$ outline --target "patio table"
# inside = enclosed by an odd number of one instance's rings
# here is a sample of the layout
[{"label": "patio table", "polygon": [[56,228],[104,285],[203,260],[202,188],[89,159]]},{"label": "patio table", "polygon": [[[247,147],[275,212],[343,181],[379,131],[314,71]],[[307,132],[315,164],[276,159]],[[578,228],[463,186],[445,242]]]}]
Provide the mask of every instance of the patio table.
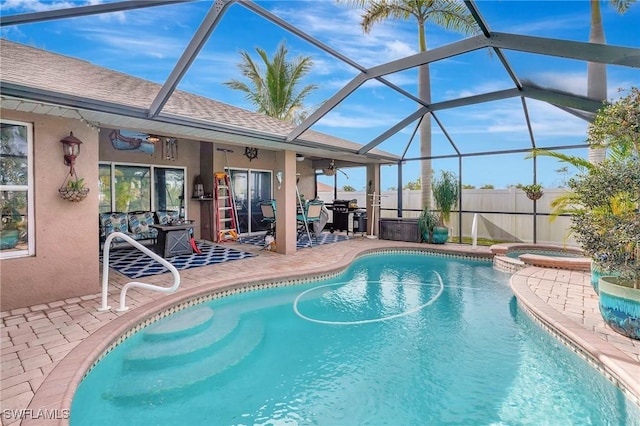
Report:
[{"label": "patio table", "polygon": [[157,224],[149,225],[158,230],[158,234],[154,248],[155,252],[165,258],[168,257],[193,253],[193,249],[191,245],[191,238],[193,227],[197,226],[193,223],[188,223],[163,225]]}]

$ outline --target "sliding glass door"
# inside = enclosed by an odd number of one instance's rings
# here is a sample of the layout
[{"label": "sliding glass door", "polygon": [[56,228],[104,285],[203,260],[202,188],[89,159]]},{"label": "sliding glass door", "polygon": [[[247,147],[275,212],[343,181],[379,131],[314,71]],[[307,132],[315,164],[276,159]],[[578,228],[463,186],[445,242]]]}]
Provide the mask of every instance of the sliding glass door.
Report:
[{"label": "sliding glass door", "polygon": [[234,193],[239,222],[238,226],[240,234],[249,234],[261,231],[267,230],[269,227],[268,223],[263,223],[261,210],[258,204],[262,201],[270,200],[272,197],[272,171],[257,170],[251,169],[231,169],[230,174],[231,182]]}]

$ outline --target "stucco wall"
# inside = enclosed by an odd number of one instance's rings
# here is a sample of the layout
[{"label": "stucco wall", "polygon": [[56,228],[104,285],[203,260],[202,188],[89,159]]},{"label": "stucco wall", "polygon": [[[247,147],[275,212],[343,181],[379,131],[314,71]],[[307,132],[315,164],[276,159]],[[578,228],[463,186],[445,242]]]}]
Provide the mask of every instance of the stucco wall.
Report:
[{"label": "stucco wall", "polygon": [[[230,168],[267,170],[273,172],[273,185],[275,185],[275,174],[277,171],[274,166],[276,159],[276,152],[264,149],[259,149],[257,158],[250,160],[244,155],[244,147],[234,146],[219,144],[214,144],[214,171],[223,171],[227,165],[224,153],[216,149],[220,148],[233,150],[233,152],[227,154]],[[301,162],[296,162],[296,173],[300,174],[298,185],[300,193],[305,195],[306,199],[313,199],[315,192],[315,187],[314,172],[310,160],[306,159]]]},{"label": "stucco wall", "polygon": [[[34,131],[34,191],[35,217],[29,218],[35,225],[35,255],[31,257],[0,260],[0,307],[2,311],[99,292],[98,231],[97,211],[98,207],[97,189],[98,171],[96,166],[98,159],[98,131],[77,120],[50,117],[1,109],[2,118],[32,123]],[[61,140],[71,132],[83,142],[76,166],[77,175],[84,178],[90,190],[89,196],[78,204],[60,199],[57,189],[62,185],[69,170],[64,164]]]}]

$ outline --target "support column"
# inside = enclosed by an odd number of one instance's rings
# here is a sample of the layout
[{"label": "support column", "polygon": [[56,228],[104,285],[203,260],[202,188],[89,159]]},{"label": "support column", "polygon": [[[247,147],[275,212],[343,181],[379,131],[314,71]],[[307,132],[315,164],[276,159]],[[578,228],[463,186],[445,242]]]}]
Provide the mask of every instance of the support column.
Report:
[{"label": "support column", "polygon": [[[290,254],[295,253],[296,249],[297,236],[296,227],[296,207],[297,203],[296,188],[296,155],[295,151],[282,151],[276,153],[276,162],[274,181],[275,189],[274,189],[276,204],[276,252],[283,254]],[[279,175],[282,179],[279,183]]]},{"label": "support column", "polygon": [[381,192],[380,177],[380,164],[368,164],[366,167],[366,179],[367,183],[366,190],[367,198],[366,202],[368,235],[378,235],[378,225],[380,217],[380,208],[376,206],[375,218],[373,214],[374,208],[372,205],[374,203],[371,195],[375,192],[379,196]]}]

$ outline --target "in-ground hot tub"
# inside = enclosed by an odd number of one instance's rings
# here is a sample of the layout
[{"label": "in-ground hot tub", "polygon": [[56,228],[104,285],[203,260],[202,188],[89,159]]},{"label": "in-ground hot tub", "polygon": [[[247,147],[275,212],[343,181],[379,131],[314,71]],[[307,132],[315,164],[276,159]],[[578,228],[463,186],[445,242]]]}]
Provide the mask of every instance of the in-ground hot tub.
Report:
[{"label": "in-ground hot tub", "polygon": [[591,267],[591,260],[585,256],[581,248],[544,244],[510,243],[492,245],[491,250],[494,255],[494,265],[497,269],[509,272],[514,272],[528,266],[533,266],[562,269],[590,271]]}]

